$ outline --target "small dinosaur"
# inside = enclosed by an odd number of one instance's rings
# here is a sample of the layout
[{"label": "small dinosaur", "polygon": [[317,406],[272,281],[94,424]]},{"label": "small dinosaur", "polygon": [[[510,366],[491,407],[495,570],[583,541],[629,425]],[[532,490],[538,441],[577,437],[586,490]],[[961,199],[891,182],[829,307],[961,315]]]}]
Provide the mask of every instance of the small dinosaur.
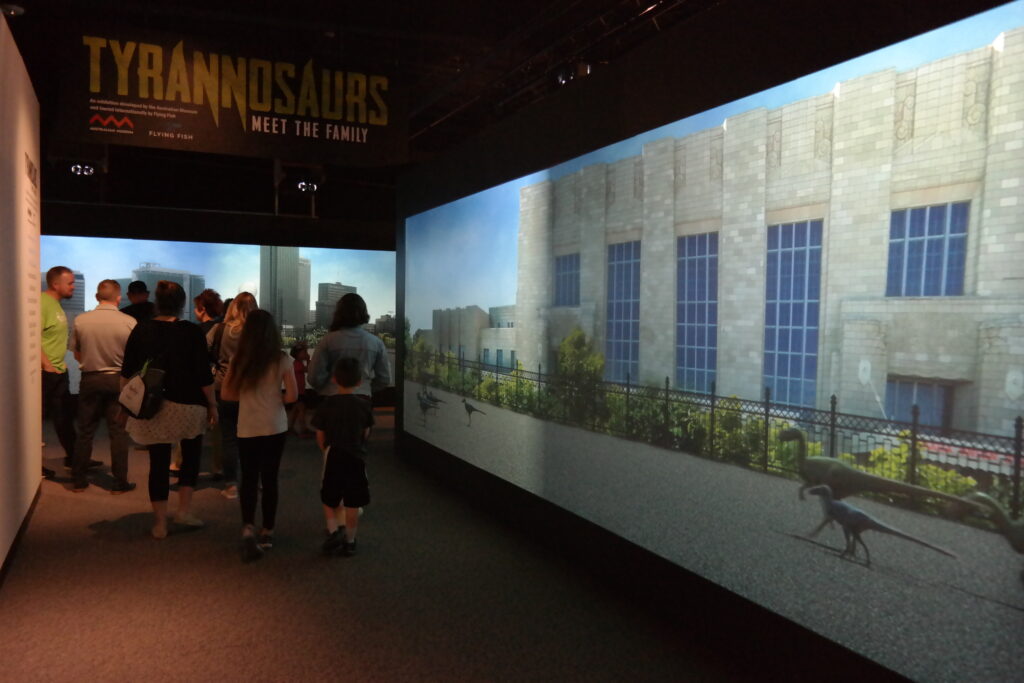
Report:
[{"label": "small dinosaur", "polygon": [[467,427],[471,425],[471,417],[474,412],[478,412],[483,415],[487,415],[485,413],[466,401],[466,399],[462,399],[467,415]]},{"label": "small dinosaur", "polygon": [[980,492],[973,492],[966,495],[965,497],[982,505],[991,513],[989,517],[996,527],[1005,537],[1015,552],[1024,554],[1024,520],[1012,521],[1001,505],[988,495]]},{"label": "small dinosaur", "polygon": [[831,489],[828,485],[817,485],[807,489],[808,494],[820,496],[825,518],[809,536],[814,537],[825,525],[834,521],[842,527],[846,542],[846,546],[841,556],[856,556],[856,547],[858,543],[863,547],[866,557],[866,565],[870,567],[870,553],[861,536],[864,531],[874,530],[911,541],[951,557],[956,558],[954,553],[905,533],[883,523],[862,510],[842,501],[834,499]]},{"label": "small dinosaur", "polygon": [[418,392],[416,395],[422,414],[423,423],[426,425],[426,418],[429,410],[433,409],[436,411],[438,407],[435,403],[431,402],[424,394]]},{"label": "small dinosaur", "polygon": [[445,401],[439,398],[435,395],[427,388],[425,388],[424,393],[427,399],[435,404],[441,403],[445,403]]},{"label": "small dinosaur", "polygon": [[865,492],[873,492],[937,498],[948,501],[962,507],[966,505],[981,509],[980,504],[953,495],[863,472],[838,459],[829,457],[808,457],[806,436],[803,431],[795,428],[790,428],[780,431],[778,437],[781,442],[796,441],[798,446],[798,472],[804,483],[798,491],[799,499],[804,500],[804,494],[810,487],[824,484],[829,486],[834,499],[840,499]]}]

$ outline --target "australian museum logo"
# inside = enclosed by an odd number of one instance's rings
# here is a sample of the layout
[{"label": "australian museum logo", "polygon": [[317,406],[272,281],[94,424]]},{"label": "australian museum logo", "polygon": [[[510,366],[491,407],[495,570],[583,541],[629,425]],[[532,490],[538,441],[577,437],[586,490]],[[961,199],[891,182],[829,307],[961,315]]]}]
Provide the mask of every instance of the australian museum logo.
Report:
[{"label": "australian museum logo", "polygon": [[119,117],[111,114],[106,116],[96,113],[91,116],[89,120],[89,129],[92,131],[121,133],[134,134],[135,123],[127,115]]}]

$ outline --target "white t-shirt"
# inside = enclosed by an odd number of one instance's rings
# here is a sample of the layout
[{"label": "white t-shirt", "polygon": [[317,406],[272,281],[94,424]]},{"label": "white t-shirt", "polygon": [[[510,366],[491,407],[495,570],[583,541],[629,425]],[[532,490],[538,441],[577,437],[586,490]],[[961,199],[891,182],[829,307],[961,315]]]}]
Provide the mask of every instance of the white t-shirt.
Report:
[{"label": "white t-shirt", "polygon": [[282,352],[279,363],[270,369],[255,388],[244,389],[239,392],[240,399],[237,437],[251,437],[275,435],[287,431],[287,415],[282,401],[283,373],[293,372],[292,358]]}]

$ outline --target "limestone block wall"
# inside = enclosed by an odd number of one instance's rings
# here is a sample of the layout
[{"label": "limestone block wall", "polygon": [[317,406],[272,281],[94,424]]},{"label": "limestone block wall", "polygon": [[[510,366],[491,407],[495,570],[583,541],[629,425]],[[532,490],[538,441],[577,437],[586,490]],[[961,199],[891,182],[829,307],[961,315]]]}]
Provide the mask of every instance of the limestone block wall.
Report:
[{"label": "limestone block wall", "polygon": [[[514,328],[487,328],[481,330],[479,344],[480,354],[479,359],[483,361],[483,349],[489,349],[489,363],[496,364],[497,350],[503,350],[503,363],[508,366],[510,359],[510,352],[516,350],[516,333]],[[521,360],[517,350],[516,355],[517,361]],[[474,355],[473,360],[478,359]]]},{"label": "limestone block wall", "polygon": [[539,362],[548,365],[547,330],[547,312],[549,308],[553,289],[553,274],[554,260],[552,235],[554,226],[555,186],[550,180],[523,188],[520,192],[520,214],[518,244],[516,311],[518,320],[515,329],[517,354],[526,367],[535,367]]},{"label": "limestone block wall", "polygon": [[977,397],[977,431],[1009,435],[1014,434],[1014,421],[1017,416],[1024,415],[1024,396],[1021,392],[1021,387],[1024,382],[1024,314],[1011,318],[983,323],[979,328],[978,342],[981,355],[979,374],[979,386],[982,390]]},{"label": "limestone block wall", "polygon": [[981,204],[984,232],[977,249],[977,278],[976,293],[980,296],[1024,297],[1024,279],[1021,275],[1024,262],[1024,29],[1016,29],[1003,34],[1001,49],[992,50],[991,82],[987,126],[988,131],[984,189]]},{"label": "limestone block wall", "polygon": [[719,127],[692,134],[676,142],[676,198],[675,205],[676,223],[720,218],[722,209],[723,131]]},{"label": "limestone block wall", "polygon": [[669,138],[643,145],[644,194],[641,251],[639,381],[646,384],[660,384],[666,376],[674,378],[676,303],[676,235],[674,225],[674,202],[675,139]]},{"label": "limestone block wall", "polygon": [[755,399],[762,396],[766,234],[765,225],[765,191],[766,175],[764,159],[767,122],[767,110],[757,109],[729,119],[724,137],[725,162],[722,172],[721,232],[719,236],[718,345],[717,393]]},{"label": "limestone block wall", "polygon": [[[1002,399],[996,378],[1024,356],[1013,332],[1024,294],[1024,28],[1007,32],[995,45],[944,58],[904,72],[884,70],[845,81],[834,90],[771,110],[755,109],[730,118],[722,127],[646,144],[641,155],[590,167],[560,179],[522,190],[517,348],[529,367],[550,363],[559,340],[577,324],[603,350],[606,307],[607,245],[641,239],[641,381],[658,384],[675,374],[676,239],[683,235],[719,232],[718,393],[753,398],[761,397],[766,225],[821,218],[824,225],[816,408],[827,408],[830,394],[839,394],[842,411],[880,414],[874,391],[859,382],[860,359],[870,360],[871,381],[883,402],[886,378],[893,375],[957,382],[955,427],[1001,430],[1020,407]],[[885,297],[890,215],[895,209],[970,201],[964,297]],[[581,259],[581,306],[552,310],[553,256],[577,252]]]},{"label": "limestone block wall", "polygon": [[[838,403],[837,407],[840,412],[883,418],[887,375],[887,337],[890,331],[887,321],[869,318],[857,313],[846,315],[845,309],[842,323],[841,352],[839,367],[840,384],[836,392]],[[865,368],[866,383],[860,381],[861,366]],[[831,393],[824,398],[829,401]]]}]

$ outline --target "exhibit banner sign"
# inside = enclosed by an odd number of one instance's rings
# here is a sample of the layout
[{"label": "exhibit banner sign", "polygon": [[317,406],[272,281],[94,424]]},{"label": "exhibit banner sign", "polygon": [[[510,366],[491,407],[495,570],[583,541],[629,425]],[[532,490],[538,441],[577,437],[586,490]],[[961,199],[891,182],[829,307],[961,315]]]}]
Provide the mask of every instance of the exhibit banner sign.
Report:
[{"label": "exhibit banner sign", "polygon": [[406,115],[402,100],[389,75],[320,62],[318,58],[301,55],[276,55],[270,47],[226,49],[186,37],[120,28],[73,33],[58,129],[62,138],[79,142],[132,145],[189,151],[280,158],[292,161],[325,162],[352,165],[378,165],[404,162],[406,155]]}]

